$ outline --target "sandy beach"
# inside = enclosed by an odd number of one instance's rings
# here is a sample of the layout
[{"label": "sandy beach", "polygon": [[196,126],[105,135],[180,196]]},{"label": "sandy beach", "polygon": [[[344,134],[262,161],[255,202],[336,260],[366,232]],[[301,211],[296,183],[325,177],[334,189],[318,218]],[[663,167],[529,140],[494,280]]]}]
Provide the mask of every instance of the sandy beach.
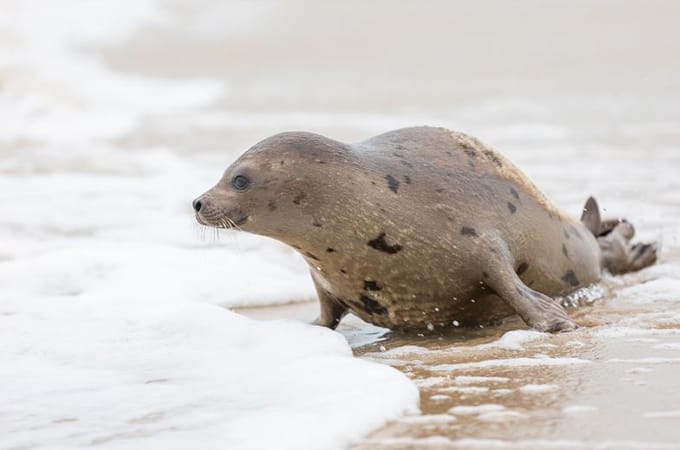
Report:
[{"label": "sandy beach", "polygon": [[[168,0],[112,2],[0,0],[0,248],[0,379],[0,448],[155,448],[304,449],[680,449],[680,159],[680,4],[672,1],[502,1],[360,2]],[[284,130],[308,130],[351,143],[391,129],[416,125],[442,126],[474,135],[515,162],[557,206],[577,216],[589,194],[596,196],[607,216],[624,216],[636,225],[639,240],[658,240],[663,246],[657,266],[621,277],[607,276],[569,311],[582,328],[556,336],[530,331],[516,319],[497,327],[427,335],[399,335],[349,317],[334,333],[307,325],[317,314],[316,296],[303,259],[291,249],[265,238],[203,229],[194,223],[190,201],[213,184],[236,157],[260,139]]]}]

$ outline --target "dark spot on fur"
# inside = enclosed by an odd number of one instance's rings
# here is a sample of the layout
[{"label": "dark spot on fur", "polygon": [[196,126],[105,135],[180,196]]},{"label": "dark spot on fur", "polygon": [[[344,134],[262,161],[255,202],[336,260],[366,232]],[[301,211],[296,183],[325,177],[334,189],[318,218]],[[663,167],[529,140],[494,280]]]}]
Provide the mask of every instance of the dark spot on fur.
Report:
[{"label": "dark spot on fur", "polygon": [[413,166],[411,163],[405,160],[400,160],[400,163],[410,168],[414,167]]},{"label": "dark spot on fur", "polygon": [[510,190],[511,194],[518,200],[519,200],[519,194],[516,189],[515,189],[511,187]]},{"label": "dark spot on fur", "polygon": [[282,166],[286,163],[282,160],[279,162],[281,166]]},{"label": "dark spot on fur", "polygon": [[464,226],[461,229],[461,234],[465,236],[477,237],[479,236],[475,229],[470,227]]},{"label": "dark spot on fur", "polygon": [[347,274],[346,270],[344,269],[340,269],[340,272],[343,274]]},{"label": "dark spot on fur", "polygon": [[490,249],[490,250],[493,254],[497,254],[499,253],[497,249],[493,248]]},{"label": "dark spot on fur", "polygon": [[319,261],[321,260],[317,257],[317,256],[310,252],[305,252],[304,255],[314,260]]},{"label": "dark spot on fur", "polygon": [[574,287],[578,286],[580,283],[573,270],[568,270],[561,279],[569,284]]},{"label": "dark spot on fur", "polygon": [[362,303],[364,308],[368,313],[373,314],[377,314],[382,315],[387,314],[387,309],[378,302],[362,294],[361,294],[359,298]]},{"label": "dark spot on fur", "polygon": [[403,177],[406,184],[411,184],[411,180],[410,176],[406,175],[403,176],[405,177]]},{"label": "dark spot on fur", "polygon": [[[404,155],[398,152],[393,152],[393,155],[400,158],[404,158]],[[397,148],[399,148],[398,146]]]},{"label": "dark spot on fur", "polygon": [[385,178],[387,180],[388,184],[388,188],[395,193],[397,193],[399,188],[400,182],[395,178],[391,175],[386,175]]},{"label": "dark spot on fur", "polygon": [[489,276],[489,274],[487,272],[483,271],[482,274],[483,278],[488,278]]},{"label": "dark spot on fur", "polygon": [[444,152],[449,156],[452,156],[452,153],[449,151]]},{"label": "dark spot on fur", "polygon": [[364,290],[369,291],[378,291],[382,290],[382,287],[379,282],[371,280],[364,280]]},{"label": "dark spot on fur", "polygon": [[326,162],[322,160],[317,160],[317,163],[322,164],[326,164]]},{"label": "dark spot on fur", "polygon": [[319,221],[314,220],[312,224],[315,227],[322,227],[322,223],[318,222]]},{"label": "dark spot on fur", "polygon": [[277,206],[275,201],[273,200],[269,200],[268,203],[268,207],[269,211],[273,211],[277,209]]},{"label": "dark spot on fur", "polygon": [[508,208],[512,215],[513,214],[516,212],[517,208],[513,203],[509,202],[508,201],[507,206]]},{"label": "dark spot on fur", "polygon": [[327,254],[328,253],[332,253],[336,251],[335,250],[334,248],[330,248],[330,247],[326,249]]},{"label": "dark spot on fur", "polygon": [[300,205],[302,200],[307,197],[305,193],[299,193],[294,197],[293,202],[294,204],[299,205]]},{"label": "dark spot on fur", "polygon": [[524,262],[521,262],[516,271],[517,275],[522,275],[527,270],[529,266],[528,263]]},{"label": "dark spot on fur", "polygon": [[443,188],[439,188],[435,190],[435,192],[440,193],[444,192],[444,189]]},{"label": "dark spot on fur", "polygon": [[569,259],[569,255],[568,250],[566,246],[567,245],[563,243],[562,246],[562,253],[563,253],[565,257]]},{"label": "dark spot on fur", "polygon": [[386,233],[381,232],[378,237],[372,240],[368,241],[368,245],[373,248],[380,251],[390,254],[394,254],[402,250],[402,246],[398,244],[392,245],[388,245],[385,239]]},{"label": "dark spot on fur", "polygon": [[373,185],[376,185],[376,182],[375,181],[371,181],[372,186]]},{"label": "dark spot on fur", "polygon": [[499,167],[502,167],[502,162],[494,152],[490,150],[486,150],[485,149],[484,154]]},{"label": "dark spot on fur", "polygon": [[570,239],[570,235],[566,229],[563,230],[565,238],[568,240]]}]

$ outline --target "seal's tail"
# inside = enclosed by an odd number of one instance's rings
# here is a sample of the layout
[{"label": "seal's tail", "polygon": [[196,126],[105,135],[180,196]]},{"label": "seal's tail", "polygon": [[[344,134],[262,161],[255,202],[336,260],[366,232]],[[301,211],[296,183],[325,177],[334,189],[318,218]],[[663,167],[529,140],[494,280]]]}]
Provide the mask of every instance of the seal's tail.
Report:
[{"label": "seal's tail", "polygon": [[614,274],[621,274],[636,271],[654,264],[657,260],[658,246],[656,242],[650,243],[631,243],[635,233],[635,227],[625,219],[618,219],[602,220],[597,202],[593,197],[589,197],[584,207],[581,219],[582,223],[589,229],[596,238],[602,252],[603,268]]}]

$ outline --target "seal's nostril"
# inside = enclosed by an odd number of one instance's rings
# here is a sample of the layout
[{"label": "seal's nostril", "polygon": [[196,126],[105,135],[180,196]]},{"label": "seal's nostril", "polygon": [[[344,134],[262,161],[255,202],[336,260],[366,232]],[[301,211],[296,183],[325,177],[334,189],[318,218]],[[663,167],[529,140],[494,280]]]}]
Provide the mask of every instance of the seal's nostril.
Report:
[{"label": "seal's nostril", "polygon": [[193,207],[195,211],[195,212],[199,213],[202,205],[201,200],[197,199],[193,201]]}]

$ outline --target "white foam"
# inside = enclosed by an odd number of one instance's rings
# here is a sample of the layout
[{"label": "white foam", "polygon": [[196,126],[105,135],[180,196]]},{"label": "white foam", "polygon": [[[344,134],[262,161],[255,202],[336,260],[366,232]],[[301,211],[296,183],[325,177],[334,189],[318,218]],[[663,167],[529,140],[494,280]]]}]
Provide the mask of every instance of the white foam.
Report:
[{"label": "white foam", "polygon": [[455,393],[462,394],[483,394],[489,392],[489,387],[469,386],[449,386],[447,387],[443,387],[439,389],[439,392]]},{"label": "white foam", "polygon": [[480,414],[476,419],[483,422],[504,422],[516,420],[524,418],[528,416],[520,412],[516,411],[505,410],[507,411],[496,411]]},{"label": "white foam", "polygon": [[525,349],[524,344],[549,338],[549,334],[531,330],[514,330],[504,333],[498,340],[489,343],[476,346],[477,349],[497,348],[507,350],[521,351]]},{"label": "white foam", "polygon": [[680,329],[662,329],[642,328],[638,328],[622,326],[611,326],[607,327],[603,327],[591,330],[594,337],[609,339],[635,337],[642,337],[658,335],[676,335],[680,334]]},{"label": "white foam", "polygon": [[488,376],[466,376],[462,375],[454,377],[454,383],[459,384],[467,385],[472,384],[495,383],[507,383],[510,379],[506,377]]},{"label": "white foam", "polygon": [[560,358],[542,357],[538,358],[520,357],[518,358],[502,359],[486,360],[475,362],[452,364],[444,364],[432,366],[430,370],[437,371],[450,371],[465,370],[494,367],[519,367],[556,366],[573,365],[588,364],[592,361],[578,358],[558,357]]},{"label": "white foam", "polygon": [[559,388],[557,385],[549,384],[527,384],[519,388],[520,392],[527,394],[539,394],[553,392],[559,390]]},{"label": "white foam", "polygon": [[[211,305],[181,302],[148,303],[141,297],[122,303],[103,299],[45,297],[27,302],[4,303],[0,339],[0,352],[3,357],[4,381],[0,387],[3,404],[3,445],[20,448],[37,440],[50,447],[72,448],[100,441],[112,449],[140,445],[149,448],[187,448],[201,441],[201,448],[263,448],[316,449],[319,441],[328,447],[341,448],[355,438],[407,410],[413,410],[419,394],[405,376],[391,368],[355,359],[343,336],[322,328],[287,322],[259,323]],[[260,432],[266,423],[267,433]]]},{"label": "white foam", "polygon": [[404,416],[398,421],[402,423],[422,425],[433,424],[445,424],[457,421],[456,417],[446,414],[432,414],[428,415],[418,415]]},{"label": "white foam", "polygon": [[680,279],[674,278],[660,278],[641,284],[625,288],[618,293],[618,297],[626,300],[634,304],[641,305],[663,302],[680,302]]},{"label": "white foam", "polygon": [[593,406],[587,405],[570,405],[562,408],[562,412],[569,415],[587,414],[597,412],[598,408]]},{"label": "white foam", "polygon": [[438,386],[451,383],[451,378],[444,376],[432,376],[425,378],[415,378],[412,380],[419,388],[424,389],[432,388]]},{"label": "white foam", "polygon": [[485,413],[505,411],[507,409],[505,406],[498,404],[482,404],[478,405],[461,405],[450,408],[448,412],[449,414],[460,415],[477,415]]}]

